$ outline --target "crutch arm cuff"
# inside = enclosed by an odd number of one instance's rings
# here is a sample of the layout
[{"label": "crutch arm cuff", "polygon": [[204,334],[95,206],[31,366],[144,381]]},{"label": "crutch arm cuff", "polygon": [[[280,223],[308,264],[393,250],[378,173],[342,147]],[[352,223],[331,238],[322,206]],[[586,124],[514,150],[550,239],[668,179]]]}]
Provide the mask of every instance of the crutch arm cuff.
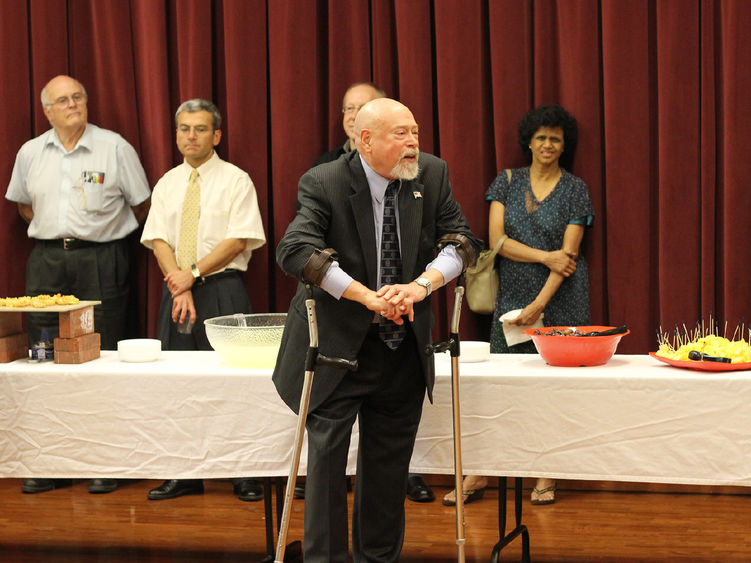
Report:
[{"label": "crutch arm cuff", "polygon": [[313,253],[304,266],[302,276],[304,281],[312,284],[316,286],[320,285],[326,273],[334,261],[338,260],[338,256],[336,252],[333,248],[328,248],[323,250],[315,249]]},{"label": "crutch arm cuff", "polygon": [[439,240],[437,246],[439,251],[449,244],[450,244],[456,247],[457,252],[463,261],[464,269],[465,269],[474,265],[478,257],[477,248],[470,238],[464,235],[456,233],[443,235]]}]

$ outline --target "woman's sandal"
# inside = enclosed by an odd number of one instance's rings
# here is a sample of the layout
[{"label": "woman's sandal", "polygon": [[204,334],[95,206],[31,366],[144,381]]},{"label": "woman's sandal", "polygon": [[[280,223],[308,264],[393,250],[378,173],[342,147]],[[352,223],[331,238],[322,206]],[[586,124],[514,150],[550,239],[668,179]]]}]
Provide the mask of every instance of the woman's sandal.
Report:
[{"label": "woman's sandal", "polygon": [[[471,490],[464,490],[463,495],[465,496],[464,501],[465,505],[474,501],[479,500],[483,497],[485,491],[485,487]],[[456,500],[448,498],[447,494],[442,501],[443,506],[456,506]]]},{"label": "woman's sandal", "polygon": [[[547,505],[555,503],[555,493],[557,488],[555,484],[551,486],[543,489],[533,488],[531,495],[531,505]],[[542,498],[544,494],[547,498]],[[548,495],[548,493],[552,493],[552,495]]]}]

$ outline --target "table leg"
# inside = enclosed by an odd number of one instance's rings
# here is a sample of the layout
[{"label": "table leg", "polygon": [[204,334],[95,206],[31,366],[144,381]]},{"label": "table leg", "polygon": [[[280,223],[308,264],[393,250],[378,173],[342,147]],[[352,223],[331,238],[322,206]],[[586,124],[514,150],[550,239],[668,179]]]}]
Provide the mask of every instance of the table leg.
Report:
[{"label": "table leg", "polygon": [[267,477],[262,480],[263,485],[264,497],[265,524],[266,540],[266,546],[267,556],[261,561],[265,563],[274,561],[275,540],[274,537],[274,521],[272,507],[272,495],[271,486],[272,482],[271,478]]},{"label": "table leg", "polygon": [[522,523],[522,478],[515,478],[515,528],[506,535],[507,505],[507,477],[499,477],[498,494],[498,511],[499,541],[494,547],[491,556],[491,563],[497,563],[500,558],[500,554],[501,550],[520,534],[522,538],[522,561],[525,563],[530,563],[530,542],[528,529]]}]

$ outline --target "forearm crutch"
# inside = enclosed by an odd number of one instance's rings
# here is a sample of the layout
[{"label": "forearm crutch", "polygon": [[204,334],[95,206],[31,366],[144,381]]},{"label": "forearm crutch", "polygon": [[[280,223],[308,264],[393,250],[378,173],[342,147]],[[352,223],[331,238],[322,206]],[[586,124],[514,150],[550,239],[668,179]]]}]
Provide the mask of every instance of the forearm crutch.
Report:
[{"label": "forearm crutch", "polygon": [[464,292],[464,278],[463,273],[457,281],[455,289],[453,310],[451,322],[449,340],[427,346],[425,351],[428,355],[440,352],[450,351],[452,368],[451,373],[453,427],[456,510],[456,529],[457,561],[461,563],[465,562],[465,533],[464,510],[464,498],[462,484],[463,473],[462,468],[461,443],[460,407],[459,392],[459,362],[460,350],[459,327],[461,308]]},{"label": "forearm crutch", "polygon": [[299,409],[294,449],[285,492],[285,497],[281,520],[279,526],[279,532],[276,550],[275,563],[283,563],[286,547],[286,540],[288,531],[295,486],[299,464],[314,374],[317,365],[339,367],[352,371],[357,369],[357,361],[351,361],[341,358],[330,358],[318,353],[318,332],[314,298],[311,285],[306,283],[307,298],[305,304],[306,304],[309,333],[309,345],[305,362],[305,373]]}]

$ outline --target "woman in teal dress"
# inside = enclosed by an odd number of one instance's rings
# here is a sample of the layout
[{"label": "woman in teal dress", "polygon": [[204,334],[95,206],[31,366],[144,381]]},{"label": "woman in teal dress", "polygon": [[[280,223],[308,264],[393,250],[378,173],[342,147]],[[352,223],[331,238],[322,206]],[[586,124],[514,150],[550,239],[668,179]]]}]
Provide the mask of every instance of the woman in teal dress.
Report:
[{"label": "woman in teal dress", "polygon": [[[572,163],[577,141],[577,124],[575,119],[559,105],[539,107],[529,112],[518,124],[519,144],[530,161],[530,167],[501,171],[485,194],[490,203],[489,220],[489,245],[492,249],[502,237],[507,237],[499,250],[500,285],[491,327],[491,353],[537,353],[532,341],[507,346],[500,317],[507,312],[520,309],[521,313],[511,323],[521,326],[533,324],[542,316],[544,326],[569,326],[590,324],[590,310],[588,272],[586,263],[579,251],[586,227],[592,225],[594,217],[587,187],[583,181],[566,170]],[[555,499],[555,482],[549,479],[538,479],[531,498],[533,504],[552,504]],[[480,498],[487,483],[486,477],[468,475],[463,484],[465,503]],[[453,491],[443,499],[450,505],[455,497]]]}]

